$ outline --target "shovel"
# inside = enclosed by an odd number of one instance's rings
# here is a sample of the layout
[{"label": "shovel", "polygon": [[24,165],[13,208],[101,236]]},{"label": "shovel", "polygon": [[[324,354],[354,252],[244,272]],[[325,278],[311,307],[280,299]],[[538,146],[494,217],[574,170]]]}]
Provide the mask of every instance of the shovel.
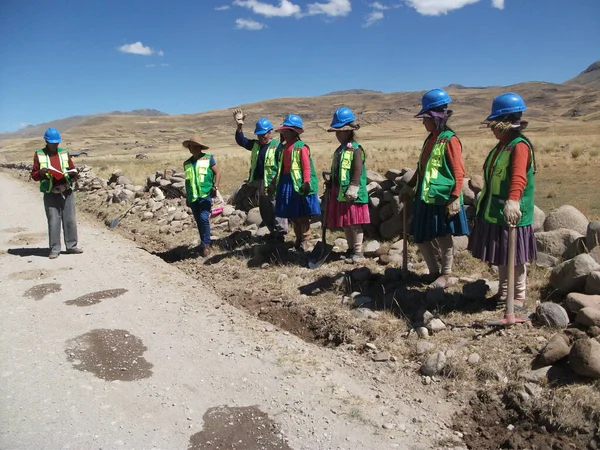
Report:
[{"label": "shovel", "polygon": [[316,244],[308,259],[308,265],[310,269],[315,269],[321,266],[326,261],[332,250],[333,245],[326,243],[327,219],[327,214],[329,199],[329,189],[331,173],[329,172],[323,172],[323,178],[325,181],[325,190],[322,205],[322,240]]},{"label": "shovel", "polygon": [[487,326],[511,326],[517,323],[523,323],[528,321],[528,318],[516,317],[514,311],[515,264],[516,230],[514,226],[509,226],[508,232],[509,236],[508,255],[507,278],[507,289],[506,308],[504,318],[500,320],[487,322]]},{"label": "shovel", "polygon": [[126,216],[129,212],[137,203],[138,202],[134,202],[126,211],[119,216],[111,220],[108,225],[109,228],[114,228],[119,224],[120,220]]}]

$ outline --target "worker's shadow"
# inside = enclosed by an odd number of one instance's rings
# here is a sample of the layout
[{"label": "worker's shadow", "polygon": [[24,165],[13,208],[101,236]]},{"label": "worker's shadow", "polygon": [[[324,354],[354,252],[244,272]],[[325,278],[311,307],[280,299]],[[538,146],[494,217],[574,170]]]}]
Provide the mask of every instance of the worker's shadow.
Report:
[{"label": "worker's shadow", "polygon": [[21,248],[12,248],[7,250],[8,254],[14,255],[22,257],[29,257],[33,256],[42,257],[48,257],[50,253],[49,248],[38,248],[40,247],[32,248],[23,247]]}]

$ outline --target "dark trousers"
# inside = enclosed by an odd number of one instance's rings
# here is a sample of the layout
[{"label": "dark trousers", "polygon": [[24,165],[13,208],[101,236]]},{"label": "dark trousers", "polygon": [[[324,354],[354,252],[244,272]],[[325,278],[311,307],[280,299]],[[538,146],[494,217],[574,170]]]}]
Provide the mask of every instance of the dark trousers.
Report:
[{"label": "dark trousers", "polygon": [[198,228],[202,245],[211,245],[210,222],[210,216],[212,204],[212,197],[205,197],[197,200],[190,205],[195,220]]},{"label": "dark trousers", "polygon": [[48,193],[44,194],[44,205],[48,223],[48,229],[50,253],[55,254],[59,254],[61,250],[61,224],[64,235],[65,244],[67,251],[71,250],[77,247],[78,242],[74,195],[72,191],[67,191],[63,194]]}]

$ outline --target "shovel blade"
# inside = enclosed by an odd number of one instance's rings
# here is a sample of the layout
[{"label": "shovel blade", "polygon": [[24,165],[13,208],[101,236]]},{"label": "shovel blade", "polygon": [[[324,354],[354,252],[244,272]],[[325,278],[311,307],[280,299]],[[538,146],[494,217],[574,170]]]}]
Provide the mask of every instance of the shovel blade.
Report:
[{"label": "shovel blade", "polygon": [[110,228],[114,228],[118,225],[120,221],[120,217],[119,217],[112,219],[108,226]]},{"label": "shovel blade", "polygon": [[333,246],[329,244],[325,244],[322,242],[318,242],[315,246],[312,252],[310,253],[308,261],[308,265],[310,269],[315,269],[319,267],[326,261],[330,254],[332,250]]}]

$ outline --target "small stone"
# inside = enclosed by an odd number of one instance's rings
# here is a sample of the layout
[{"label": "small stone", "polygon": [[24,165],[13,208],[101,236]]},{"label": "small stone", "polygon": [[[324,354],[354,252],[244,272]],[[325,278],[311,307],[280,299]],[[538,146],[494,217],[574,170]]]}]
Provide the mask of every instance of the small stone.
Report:
[{"label": "small stone", "polygon": [[433,333],[435,333],[446,329],[446,326],[443,321],[437,318],[433,318],[427,325],[427,329]]},{"label": "small stone", "polygon": [[369,342],[365,344],[365,347],[371,350],[376,351],[377,351],[377,346],[374,344]]},{"label": "small stone", "polygon": [[416,346],[416,353],[419,355],[427,354],[428,353],[436,347],[433,343],[423,340],[418,340]]},{"label": "small stone", "polygon": [[480,355],[476,353],[471,353],[473,354],[470,354],[467,360],[468,363],[473,365],[479,363],[481,359]]},{"label": "small stone", "polygon": [[394,424],[390,423],[385,423],[381,426],[385,429],[389,430],[393,430],[394,428]]},{"label": "small stone", "polygon": [[422,365],[420,369],[421,373],[424,375],[432,376],[437,374],[445,367],[446,363],[446,358],[444,352],[440,352],[430,355],[427,359]]},{"label": "small stone", "polygon": [[425,339],[429,337],[429,332],[427,328],[425,327],[419,327],[417,330],[417,334],[419,338],[424,339]]},{"label": "small stone", "polygon": [[536,314],[537,319],[543,324],[550,327],[565,328],[569,325],[569,318],[565,309],[558,304],[551,302],[544,302],[537,307]]},{"label": "small stone", "polygon": [[385,362],[390,360],[391,356],[389,352],[380,352],[378,353],[372,357],[372,360],[375,362]]}]

